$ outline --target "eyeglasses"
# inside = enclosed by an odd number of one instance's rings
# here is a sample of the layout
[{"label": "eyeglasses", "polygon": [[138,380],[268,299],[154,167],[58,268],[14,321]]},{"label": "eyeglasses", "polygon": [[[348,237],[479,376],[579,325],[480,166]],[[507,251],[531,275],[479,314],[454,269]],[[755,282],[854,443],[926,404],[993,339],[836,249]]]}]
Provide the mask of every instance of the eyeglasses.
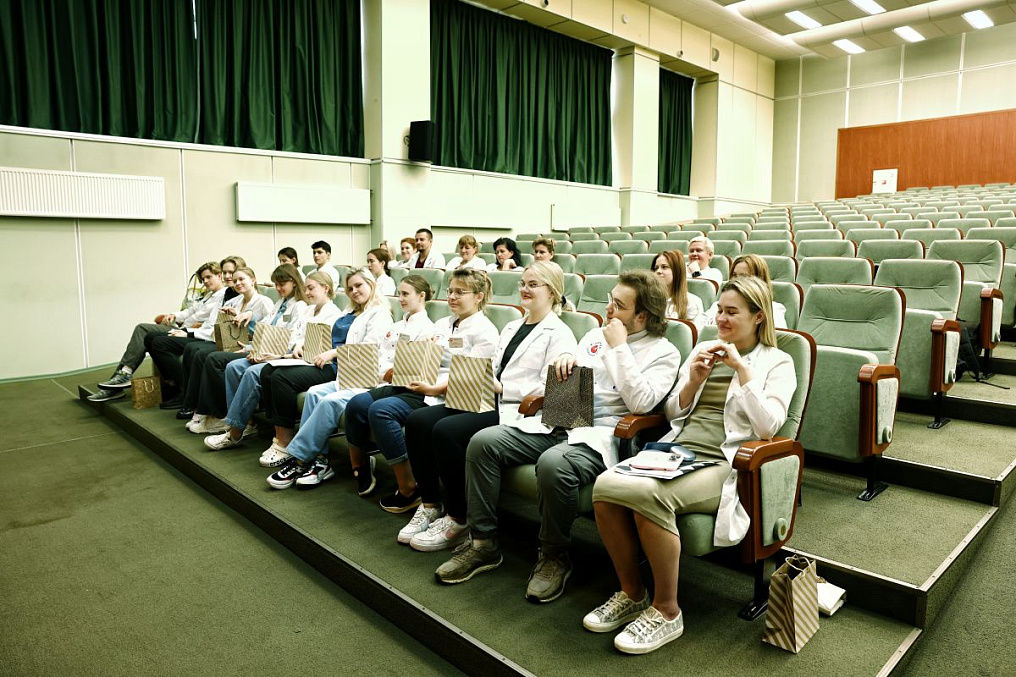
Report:
[{"label": "eyeglasses", "polygon": [[456,290],[450,289],[447,293],[447,298],[458,298],[465,295],[471,294],[475,294],[477,292],[465,290]]},{"label": "eyeglasses", "polygon": [[539,283],[532,282],[526,283],[520,280],[517,284],[518,290],[528,289],[529,291],[533,291],[541,287],[545,287],[548,285]]},{"label": "eyeglasses", "polygon": [[614,299],[609,293],[606,298],[606,306],[608,307],[613,306],[617,310],[624,310]]}]

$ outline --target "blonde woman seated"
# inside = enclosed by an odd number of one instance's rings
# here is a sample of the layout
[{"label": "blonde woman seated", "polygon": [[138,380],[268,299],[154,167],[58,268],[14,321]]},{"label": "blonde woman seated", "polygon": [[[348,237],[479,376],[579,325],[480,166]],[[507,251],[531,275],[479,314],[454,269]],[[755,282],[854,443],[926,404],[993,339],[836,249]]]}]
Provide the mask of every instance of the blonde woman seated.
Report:
[{"label": "blonde woman seated", "polygon": [[[762,257],[752,254],[738,256],[733,263],[730,274],[731,278],[744,275],[755,276],[767,285],[772,295],[772,285],[768,265]],[[786,309],[784,305],[774,300],[772,305],[774,325],[778,328],[787,328],[786,317]],[[718,302],[714,302],[705,312],[705,325],[714,325],[719,306]]]},{"label": "blonde woman seated", "polygon": [[652,260],[651,269],[663,282],[668,294],[667,317],[692,321],[699,331],[705,324],[702,301],[698,296],[688,293],[686,266],[682,252],[675,250],[660,253]]},{"label": "blonde woman seated", "polygon": [[453,270],[461,268],[473,268],[481,270],[485,270],[487,266],[485,260],[478,256],[479,245],[476,239],[470,235],[463,235],[458,241],[457,248],[459,256],[452,258],[447,265],[447,270]]},{"label": "blonde woman seated", "polygon": [[[609,632],[629,623],[614,639],[615,647],[626,653],[647,653],[683,634],[683,615],[677,599],[681,537],[675,522],[675,514],[698,513],[716,514],[713,542],[718,548],[739,543],[747,532],[750,519],[738,500],[736,472],[730,466],[741,443],[756,439],[771,439],[784,424],[797,382],[792,358],[778,348],[770,314],[771,298],[768,287],[755,277],[741,276],[728,281],[722,288],[717,316],[718,340],[699,344],[680,369],[678,381],[664,405],[672,429],[660,442],[681,444],[699,459],[720,462],[671,480],[631,476],[609,471],[599,476],[594,487],[593,502],[598,528],[618,575],[621,590],[583,619],[584,627],[594,632]],[[647,555],[653,574],[654,592],[651,599],[639,570],[639,545]]]}]

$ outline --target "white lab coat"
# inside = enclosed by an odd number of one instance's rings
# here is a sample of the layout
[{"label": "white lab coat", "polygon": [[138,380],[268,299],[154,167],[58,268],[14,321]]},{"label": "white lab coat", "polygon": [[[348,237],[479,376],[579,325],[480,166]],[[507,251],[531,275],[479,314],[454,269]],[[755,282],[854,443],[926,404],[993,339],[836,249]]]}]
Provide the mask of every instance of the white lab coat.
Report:
[{"label": "white lab coat", "polygon": [[375,283],[378,294],[386,296],[395,296],[397,292],[397,288],[393,278],[386,274],[384,274],[377,278]]},{"label": "white lab coat", "polygon": [[666,314],[667,318],[673,318],[689,320],[694,324],[698,331],[707,323],[703,311],[703,304],[700,298],[694,294],[688,294],[687,312],[687,316],[682,318],[678,315],[676,307],[670,299],[668,299]]},{"label": "white lab coat", "polygon": [[452,270],[460,268],[486,270],[487,268],[487,262],[477,254],[469,261],[464,263],[460,256],[454,257],[447,265],[447,270]]},{"label": "white lab coat", "polygon": [[211,316],[216,316],[218,311],[222,304],[226,288],[222,287],[217,291],[213,293],[207,293],[196,302],[186,309],[181,311],[175,315],[175,322],[183,327],[189,327],[190,325],[203,323]]},{"label": "white lab coat", "polygon": [[[424,262],[423,268],[436,268],[445,269],[445,260],[442,254],[435,252],[433,247]],[[405,267],[410,270],[415,269],[420,257],[420,252],[416,252],[410,259],[408,263]]]},{"label": "white lab coat", "polygon": [[693,278],[692,270],[688,270],[688,278],[691,279],[706,279],[714,281],[717,285],[722,286],[723,284],[723,280],[722,273],[716,268],[711,267],[701,268],[700,271],[701,275],[696,278]]},{"label": "white lab coat", "polygon": [[291,353],[298,347],[303,347],[307,323],[320,323],[332,327],[334,321],[344,313],[329,300],[322,307],[315,316],[315,306],[307,304],[292,330],[291,340],[287,352]]},{"label": "white lab coat", "polygon": [[[796,371],[791,357],[780,349],[759,344],[754,350],[742,357],[752,372],[752,380],[742,387],[736,375],[731,380],[726,397],[723,415],[726,437],[720,449],[731,467],[738,448],[745,441],[773,438],[786,421],[789,406],[797,385]],[[749,529],[750,519],[737,496],[737,472],[733,468],[723,484],[714,530],[714,545],[718,547],[732,546],[741,541]],[[659,441],[668,442],[675,439],[701,396],[706,381],[699,387],[690,406],[681,410],[678,395],[689,378],[691,360],[698,352],[718,343],[710,341],[698,345],[681,367],[678,382],[665,404],[664,411],[673,428]]]}]

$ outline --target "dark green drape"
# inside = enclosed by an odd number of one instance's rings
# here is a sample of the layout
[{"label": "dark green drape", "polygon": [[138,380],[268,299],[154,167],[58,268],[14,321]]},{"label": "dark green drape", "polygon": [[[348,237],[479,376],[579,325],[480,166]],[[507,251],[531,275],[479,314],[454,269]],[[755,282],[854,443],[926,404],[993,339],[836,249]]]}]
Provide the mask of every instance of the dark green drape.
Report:
[{"label": "dark green drape", "polygon": [[660,68],[659,121],[658,165],[658,190],[664,193],[688,195],[690,191],[690,185],[692,150],[692,91],[694,80]]},{"label": "dark green drape", "polygon": [[442,165],[605,185],[611,184],[611,154],[610,99],[611,51],[453,0],[431,0],[431,84],[432,118],[436,124],[434,162]]},{"label": "dark green drape", "polygon": [[359,0],[196,0],[198,40],[194,39],[194,19],[189,0],[0,0],[0,124],[142,138],[363,157],[363,121]]}]

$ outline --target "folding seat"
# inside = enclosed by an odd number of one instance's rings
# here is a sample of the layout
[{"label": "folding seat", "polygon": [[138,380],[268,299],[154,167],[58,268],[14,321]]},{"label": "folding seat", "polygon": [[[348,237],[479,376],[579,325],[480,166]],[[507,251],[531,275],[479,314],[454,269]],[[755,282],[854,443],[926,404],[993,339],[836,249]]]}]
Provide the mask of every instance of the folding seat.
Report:
[{"label": "folding seat", "polygon": [[998,210],[1003,203],[1003,200],[996,198],[991,199],[984,199],[979,202],[980,206],[986,211]]},{"label": "folding seat", "polygon": [[619,271],[622,273],[632,270],[651,270],[651,265],[657,254],[653,253],[644,253],[640,254],[630,254],[622,257]]},{"label": "folding seat", "polygon": [[617,254],[609,253],[602,254],[580,254],[576,257],[575,272],[584,275],[616,275],[619,271],[621,258]]},{"label": "folding seat", "polygon": [[901,239],[908,240],[918,240],[922,242],[927,246],[935,241],[942,240],[961,240],[962,236],[959,230],[952,228],[944,228],[939,227],[926,229],[918,228],[908,229],[903,232]]},{"label": "folding seat", "polygon": [[689,241],[685,240],[657,240],[650,243],[649,253],[656,253],[674,250],[680,251],[687,256]]},{"label": "folding seat", "polygon": [[[927,214],[920,217],[915,217],[915,220],[921,220],[921,219],[929,221],[932,225],[932,227],[937,227],[940,222],[944,220],[950,220],[960,218],[958,213],[954,211],[947,211],[945,212],[940,212],[931,214]],[[912,226],[916,228],[921,226]]]},{"label": "folding seat", "polygon": [[799,267],[796,281],[801,287],[805,295],[806,302],[810,287],[816,284],[851,285],[871,285],[874,277],[874,266],[871,261],[863,258],[810,257],[799,261]]},{"label": "folding seat", "polygon": [[899,221],[895,220],[890,221],[885,224],[884,228],[896,230],[902,236],[903,232],[909,229],[922,229],[934,227],[932,221],[925,219],[912,219]]},{"label": "folding seat", "polygon": [[[480,252],[476,255],[481,258],[485,263],[489,265],[497,262],[496,255],[492,252]],[[562,243],[563,244],[567,244],[570,249],[571,244],[570,242]]]},{"label": "folding seat", "polygon": [[517,243],[530,242],[539,238],[543,236],[541,234],[527,233],[522,233],[524,234],[519,234],[514,238]]},{"label": "folding seat", "polygon": [[[807,290],[798,329],[812,336],[818,345],[814,383],[809,406],[809,423],[802,431],[801,442],[807,452],[851,462],[867,464],[867,488],[857,498],[868,501],[887,487],[878,480],[878,459],[891,442],[900,382],[900,370],[895,366],[906,304],[902,293],[894,288],[849,285],[817,284]],[[841,262],[862,260],[834,259]]]},{"label": "folding seat", "polygon": [[565,296],[576,308],[581,297],[584,286],[584,276],[578,274],[565,272],[564,276],[565,280]]},{"label": "folding seat", "polygon": [[742,254],[753,254],[773,256],[794,256],[795,250],[794,244],[788,240],[760,241],[755,241],[749,240],[742,248]]},{"label": "folding seat", "polygon": [[649,227],[645,225],[635,225],[631,226],[621,226],[621,232],[627,232],[633,234],[649,231]]},{"label": "folding seat", "polygon": [[608,251],[622,256],[630,254],[635,254],[648,252],[648,242],[641,240],[618,240],[609,243]]},{"label": "folding seat", "polygon": [[[1004,260],[1005,265],[1016,265],[1016,218],[1008,220],[1000,219],[994,228],[977,228],[969,230],[965,239],[990,240],[999,240],[1005,249]],[[1001,225],[1006,222],[1010,225]]]},{"label": "folding seat", "polygon": [[908,214],[915,217],[919,214],[926,213],[933,213],[938,211],[937,209],[933,208],[930,209],[926,207],[920,206],[922,207],[911,207],[903,208],[899,210],[901,214]]},{"label": "folding seat", "polygon": [[591,227],[572,227],[568,229],[568,234],[585,233],[595,233],[594,229]]},{"label": "folding seat", "polygon": [[729,223],[725,224],[720,224],[715,231],[713,231],[708,235],[711,237],[717,233],[724,232],[740,232],[746,234],[751,233],[754,229],[753,225],[742,223]]},{"label": "folding seat", "polygon": [[867,218],[860,214],[852,214],[849,213],[845,214],[837,214],[829,217],[829,221],[838,228],[842,229],[841,224],[848,222],[868,222]]},{"label": "folding seat", "polygon": [[693,223],[685,225],[682,229],[684,231],[698,231],[699,233],[708,235],[711,232],[716,229],[715,225],[708,223]]},{"label": "folding seat", "polygon": [[712,240],[715,254],[733,258],[735,258],[740,255],[741,249],[741,243],[736,241]]},{"label": "folding seat", "polygon": [[1011,185],[1010,183],[1002,182],[1000,183],[992,183],[984,184],[984,188],[991,189],[1005,189],[1010,187]]},{"label": "folding seat", "polygon": [[754,220],[758,218],[758,212],[738,212],[736,213],[732,213],[724,220],[730,220],[737,219],[746,218]]},{"label": "folding seat", "polygon": [[925,207],[934,208],[939,211],[951,211],[956,207],[960,206],[958,200],[943,200],[937,201],[926,202]]},{"label": "folding seat", "polygon": [[719,285],[713,281],[699,278],[691,278],[689,277],[687,281],[688,285],[688,293],[697,296],[702,300],[703,308],[707,309],[715,302],[719,293]]},{"label": "folding seat", "polygon": [[843,240],[844,236],[842,232],[838,230],[833,230],[824,229],[820,230],[795,230],[793,233],[793,241],[799,243],[803,241],[814,240]]},{"label": "folding seat", "polygon": [[789,231],[791,228],[790,224],[786,222],[766,222],[762,223],[757,223],[754,227],[751,232]]},{"label": "folding seat", "polygon": [[798,243],[797,247],[796,258],[800,260],[811,257],[842,257],[853,258],[856,254],[856,244],[847,240],[807,240]]},{"label": "folding seat", "polygon": [[715,244],[721,241],[735,241],[740,244],[742,244],[747,241],[748,236],[746,232],[740,231],[731,231],[719,230],[709,234],[710,240]]},{"label": "folding seat", "polygon": [[[671,240],[682,240],[689,241],[697,237],[702,237],[703,233],[694,230],[688,231],[680,231],[676,230],[668,233],[667,232],[666,239]],[[711,231],[707,236],[712,237]]]},{"label": "folding seat", "polygon": [[794,258],[789,256],[775,255],[761,255],[761,257],[766,263],[769,269],[770,277],[772,281],[796,282],[798,270],[798,261]]},{"label": "folding seat", "polygon": [[392,278],[397,288],[398,284],[399,285],[403,278],[407,276],[411,272],[407,269],[399,268],[390,268],[389,274]]},{"label": "folding seat", "polygon": [[931,260],[953,260],[962,264],[964,271],[964,286],[957,313],[959,320],[979,328],[980,345],[985,349],[987,359],[1000,340],[1000,329],[1004,308],[1000,287],[1004,261],[1004,251],[1002,243],[997,240],[961,240],[957,241],[939,240],[929,247],[926,257]]},{"label": "folding seat", "polygon": [[527,267],[531,265],[535,262],[535,257],[531,253],[520,252],[520,256],[522,260],[523,267]]},{"label": "folding seat", "polygon": [[440,318],[449,316],[451,314],[446,300],[431,300],[426,303],[425,309],[431,322],[437,322]]},{"label": "folding seat", "polygon": [[584,241],[599,241],[600,239],[598,234],[594,233],[570,233],[570,238],[573,243],[576,243]]},{"label": "folding seat", "polygon": [[616,233],[621,231],[619,226],[593,226],[593,232],[600,234],[612,233]]},{"label": "folding seat", "polygon": [[856,228],[849,230],[846,234],[846,239],[857,244],[866,240],[895,240],[899,239],[899,232],[893,229],[887,228]]},{"label": "folding seat", "polygon": [[963,205],[952,209],[951,211],[956,212],[960,218],[975,217],[980,213],[984,211],[979,204],[975,204],[971,205]]},{"label": "folding seat", "polygon": [[965,238],[967,233],[971,230],[977,228],[987,228],[991,227],[991,222],[986,219],[980,218],[972,218],[945,219],[940,221],[936,224],[936,228],[949,228],[958,230]]},{"label": "folding seat", "polygon": [[692,225],[706,224],[710,225],[717,226],[724,220],[719,217],[700,217],[702,218],[697,218],[692,221]]},{"label": "folding seat", "polygon": [[607,254],[609,250],[608,242],[597,239],[597,240],[579,241],[573,241],[572,254],[576,255],[593,254]]},{"label": "folding seat", "polygon": [[563,272],[568,273],[574,272],[575,263],[576,257],[570,254],[564,254],[558,253],[554,255],[552,260],[560,266]]},{"label": "folding seat", "polygon": [[785,309],[785,316],[788,329],[796,329],[799,321],[801,308],[803,301],[803,292],[800,286],[793,282],[788,282],[777,280],[771,280],[774,301],[782,304]]},{"label": "folding seat", "polygon": [[870,259],[876,267],[884,260],[889,258],[918,259],[924,258],[925,247],[923,243],[917,240],[865,240],[858,243],[857,257]]},{"label": "folding seat", "polygon": [[654,241],[667,239],[667,235],[665,232],[651,231],[633,234],[633,239],[637,239],[648,243]]},{"label": "folding seat", "polygon": [[876,286],[895,287],[903,291],[906,301],[906,313],[897,364],[901,374],[900,395],[925,401],[936,398],[935,420],[928,427],[936,430],[949,422],[941,416],[942,398],[956,380],[956,369],[960,340],[961,325],[955,320],[963,284],[963,268],[956,261],[887,259],[882,262],[875,278]]},{"label": "folding seat", "polygon": [[894,209],[883,207],[871,207],[859,210],[859,213],[869,218],[870,220],[874,220],[874,217],[879,215],[892,214],[896,213]]},{"label": "folding seat", "polygon": [[744,224],[753,225],[756,223],[756,218],[747,216],[732,216],[727,218],[723,219],[721,223],[740,223]]},{"label": "folding seat", "polygon": [[650,232],[654,232],[665,233],[669,232],[675,229],[673,225],[667,224],[661,225],[655,225],[650,227]]},{"label": "folding seat", "polygon": [[957,185],[957,190],[961,190],[978,189],[982,187],[980,184],[963,184],[958,186]]},{"label": "folding seat", "polygon": [[893,209],[898,210],[908,207],[914,207],[919,206],[916,202],[900,201],[896,202],[887,202],[886,206]]},{"label": "folding seat", "polygon": [[487,317],[497,328],[499,332],[503,330],[506,325],[511,322],[522,318],[524,313],[522,308],[517,305],[488,304],[484,309],[484,313]]},{"label": "folding seat", "polygon": [[999,228],[1011,228],[1016,227],[1016,217],[1005,217],[999,219],[994,223],[994,227]]},{"label": "folding seat", "polygon": [[793,237],[792,231],[783,229],[777,230],[754,230],[748,234],[747,241],[791,241]]},{"label": "folding seat", "polygon": [[577,311],[562,311],[560,318],[571,331],[578,342],[590,331],[601,326],[603,318],[593,313]]},{"label": "folding seat", "polygon": [[618,277],[615,273],[610,275],[591,275],[585,276],[583,287],[576,306],[577,310],[595,313],[602,317],[606,317],[606,308],[609,295],[618,282]]},{"label": "folding seat", "polygon": [[773,215],[768,215],[764,214],[755,219],[755,223],[768,222],[790,222],[790,216],[785,212],[782,213]]},{"label": "folding seat", "polygon": [[573,245],[571,241],[567,240],[559,240],[554,237],[555,241],[555,252],[558,254],[570,254],[572,250]]},{"label": "folding seat", "polygon": [[731,260],[725,255],[719,252],[714,252],[714,254],[710,261],[710,267],[719,270],[723,280],[728,280],[730,275]]},{"label": "folding seat", "polygon": [[629,241],[633,239],[632,233],[616,232],[600,233],[600,239],[608,243],[620,240]]},{"label": "folding seat", "polygon": [[1011,209],[1006,209],[996,208],[989,211],[985,211],[977,216],[980,218],[984,218],[989,220],[994,227],[997,221],[1003,218],[1010,218],[1014,217],[1014,211]]},{"label": "folding seat", "polygon": [[884,226],[887,221],[894,220],[908,220],[912,219],[912,215],[908,214],[903,214],[892,212],[888,213],[884,213],[875,215],[870,220],[875,221]]},{"label": "folding seat", "polygon": [[520,305],[520,298],[518,283],[522,277],[522,272],[508,271],[493,271],[488,273],[491,282],[492,292],[490,302],[498,304]]}]

